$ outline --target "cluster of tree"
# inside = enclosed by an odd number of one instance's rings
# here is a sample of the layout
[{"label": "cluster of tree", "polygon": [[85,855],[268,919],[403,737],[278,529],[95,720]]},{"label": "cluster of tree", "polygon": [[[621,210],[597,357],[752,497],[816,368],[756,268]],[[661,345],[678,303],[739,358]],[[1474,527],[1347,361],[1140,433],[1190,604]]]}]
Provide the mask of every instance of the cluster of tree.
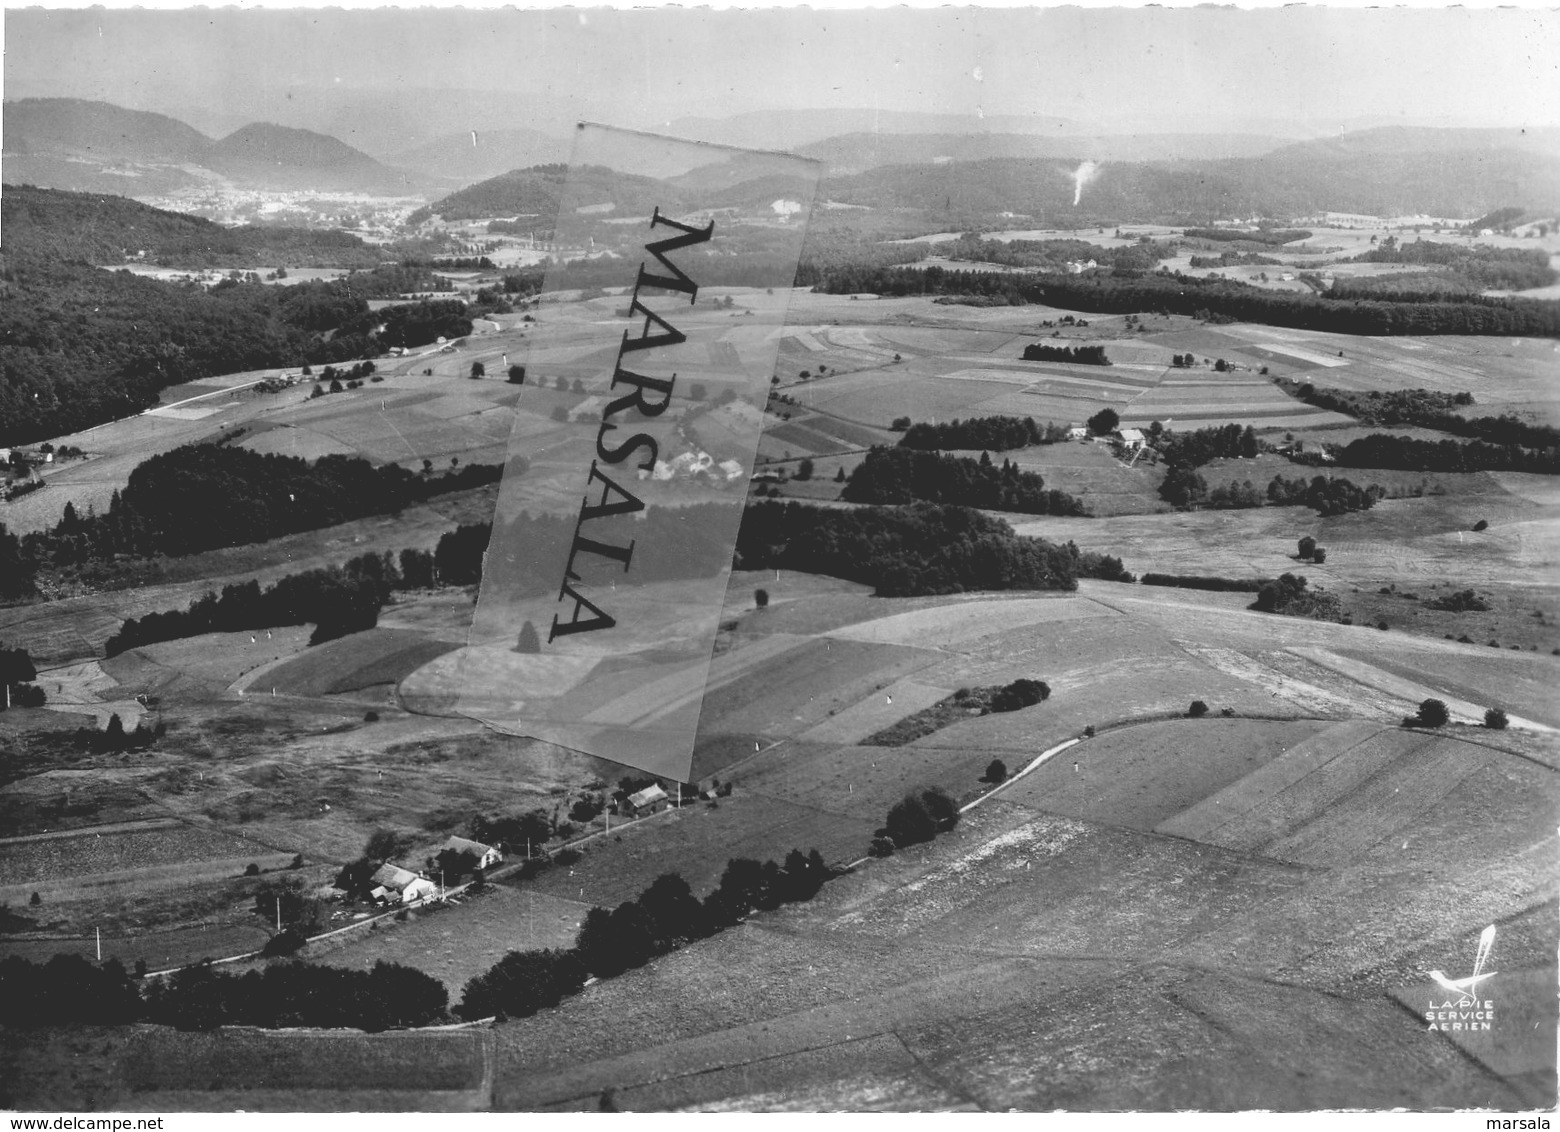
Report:
[{"label": "cluster of tree", "polygon": [[1548,252],[1538,249],[1499,248],[1486,245],[1459,245],[1417,239],[1410,243],[1400,243],[1395,236],[1388,236],[1376,247],[1353,258],[1351,262],[1432,265],[1445,268],[1479,288],[1513,290],[1523,290],[1550,286],[1560,277],[1550,266]]},{"label": "cluster of tree", "polygon": [[1112,364],[1106,354],[1104,347],[1099,345],[1071,347],[1055,346],[1042,343],[1031,343],[1024,348],[1021,360],[1034,361],[1051,361],[1100,366],[1108,366]]},{"label": "cluster of tree", "polygon": [[979,459],[901,447],[889,448],[874,446],[852,472],[840,497],[848,502],[893,505],[919,501],[1031,514],[1086,515],[1082,502],[1062,491],[1046,489],[1041,474],[1021,470],[1006,458],[999,469],[984,451]]},{"label": "cluster of tree", "polygon": [[814,289],[829,293],[864,291],[893,296],[916,295],[1002,296],[1008,302],[1039,304],[1087,312],[1180,314],[1220,321],[1237,321],[1358,335],[1419,335],[1444,334],[1552,337],[1560,334],[1560,302],[1486,296],[1464,296],[1454,300],[1429,302],[1341,301],[1322,295],[1268,290],[1221,277],[1207,278],[1163,271],[1148,273],[1129,271],[1075,275],[1039,275],[953,270],[934,265],[921,269],[892,268],[827,275]]},{"label": "cluster of tree", "polygon": [[1140,578],[1141,584],[1215,591],[1240,592],[1258,592],[1271,579],[1234,579],[1215,576],[1175,575],[1156,573],[1145,573]]},{"label": "cluster of tree", "polygon": [[427,1025],[447,1018],[447,992],[440,981],[415,969],[380,961],[369,971],[300,963],[274,964],[238,975],[201,963],[141,986],[117,960],[96,964],[80,956],[57,955],[41,965],[13,955],[0,961],[0,1024],[21,1028],[82,1024],[115,1025],[148,1022],[190,1030],[209,1030],[219,1025],[346,1027],[375,1032],[391,1028]]},{"label": "cluster of tree", "polygon": [[885,825],[877,830],[869,852],[874,857],[887,857],[897,849],[933,840],[938,833],[951,831],[958,822],[959,811],[951,797],[941,787],[928,787],[910,791],[889,810]]},{"label": "cluster of tree", "polygon": [[37,675],[35,666],[26,648],[7,648],[0,642],[0,711],[12,706],[25,707],[42,706],[46,699],[42,689],[31,683]]},{"label": "cluster of tree", "polygon": [[1560,447],[1533,449],[1514,444],[1495,444],[1482,441],[1422,440],[1390,434],[1373,434],[1351,442],[1336,453],[1336,462],[1342,466],[1440,472],[1517,471],[1545,474],[1560,474]]},{"label": "cluster of tree", "polygon": [[1316,510],[1324,517],[1371,509],[1377,500],[1385,497],[1386,490],[1377,484],[1362,487],[1345,478],[1318,475],[1307,481],[1299,476],[1291,480],[1277,475],[1269,483],[1266,492],[1267,500],[1274,505],[1302,504]]},{"label": "cluster of tree", "polygon": [[794,569],[874,585],[879,596],[919,596],[982,590],[1037,589],[1075,590],[1078,576],[1128,577],[1118,558],[1080,553],[1075,546],[1061,547],[1042,539],[1017,536],[1006,522],[963,507],[919,503],[903,507],[823,508],[797,503],[761,501],[750,506],[738,535],[737,562],[740,569]]},{"label": "cluster of tree", "polygon": [[1149,434],[1151,441],[1167,463],[1193,468],[1221,458],[1252,458],[1259,454],[1261,447],[1252,426],[1242,427],[1236,424],[1209,427],[1186,432],[1158,430],[1151,424]]},{"label": "cluster of tree", "polygon": [[1027,678],[1018,678],[997,690],[992,697],[990,703],[990,710],[994,712],[1011,712],[1043,702],[1050,697],[1050,687],[1046,682]]},{"label": "cluster of tree", "polygon": [[1031,417],[989,416],[965,420],[955,419],[950,422],[909,423],[909,418],[898,418],[895,425],[904,420],[904,435],[899,442],[902,447],[927,450],[978,450],[1001,451],[1061,441],[1067,437],[1067,427],[1050,422],[1040,425]]},{"label": "cluster of tree", "polygon": [[1306,577],[1285,573],[1275,580],[1264,584],[1259,590],[1252,608],[1259,611],[1325,620],[1337,620],[1339,604],[1337,597],[1320,590],[1310,590]]},{"label": "cluster of tree", "polygon": [[492,968],[468,981],[454,1013],[465,1019],[523,1017],[553,1006],[581,989],[587,977],[612,978],[685,944],[714,935],[754,912],[811,899],[834,874],[815,848],[809,855],[793,849],[781,864],[739,858],[729,861],[717,888],[701,902],[677,873],[663,874],[635,898],[611,910],[595,907],[585,913],[574,949],[509,953]]},{"label": "cluster of tree", "polygon": [[1053,271],[1065,270],[1070,263],[1085,263],[1091,260],[1103,267],[1143,270],[1151,270],[1172,253],[1168,246],[1147,240],[1134,244],[1109,248],[1074,239],[1005,241],[981,238],[977,232],[965,232],[958,240],[938,245],[938,254],[951,260]]},{"label": "cluster of tree", "polygon": [[0,600],[11,600],[30,596],[34,591],[34,579],[36,572],[36,565],[31,557],[23,553],[21,541],[0,522]]},{"label": "cluster of tree", "polygon": [[1437,598],[1425,600],[1423,604],[1428,608],[1454,612],[1482,612],[1491,610],[1491,606],[1472,589],[1468,589]]},{"label": "cluster of tree", "polygon": [[1254,243],[1274,247],[1306,239],[1314,234],[1308,230],[1295,230],[1260,227],[1255,229],[1205,228],[1190,228],[1185,230],[1184,237],[1189,240],[1202,240],[1218,242],[1231,242]]},{"label": "cluster of tree", "polygon": [[68,502],[58,525],[23,539],[22,550],[36,570],[46,565],[65,566],[117,556],[186,555],[222,547],[245,545],[372,515],[391,514],[434,496],[497,482],[504,466],[474,464],[439,475],[417,475],[397,465],[377,466],[360,457],[329,455],[313,461],[219,444],[194,444],[151,457],[132,470],[124,489],[115,492],[106,514],[81,517]]},{"label": "cluster of tree", "polygon": [[1353,417],[1366,425],[1381,427],[1416,426],[1478,439],[1495,444],[1547,449],[1560,447],[1560,429],[1550,425],[1534,424],[1508,413],[1495,417],[1464,417],[1455,410],[1475,403],[1470,392],[1450,393],[1421,389],[1368,392],[1321,387],[1308,383],[1295,384],[1290,381],[1285,388],[1309,404]]},{"label": "cluster of tree", "polygon": [[229,632],[315,623],[311,645],[373,627],[392,590],[400,588],[421,588],[429,572],[426,552],[411,550],[401,552],[414,581],[410,583],[392,555],[365,554],[339,567],[328,567],[285,576],[262,591],[257,581],[227,585],[219,595],[210,591],[183,611],[156,612],[129,619],[105,642],[105,654],[111,657],[140,646],[216,632]]},{"label": "cluster of tree", "polygon": [[433,266],[442,269],[469,270],[496,270],[496,266],[486,255],[481,256],[471,256],[437,257],[433,262]]},{"label": "cluster of tree", "polygon": [[1233,481],[1218,485],[1207,491],[1202,500],[1202,505],[1211,509],[1244,509],[1264,506],[1266,502],[1265,494],[1249,480]]}]

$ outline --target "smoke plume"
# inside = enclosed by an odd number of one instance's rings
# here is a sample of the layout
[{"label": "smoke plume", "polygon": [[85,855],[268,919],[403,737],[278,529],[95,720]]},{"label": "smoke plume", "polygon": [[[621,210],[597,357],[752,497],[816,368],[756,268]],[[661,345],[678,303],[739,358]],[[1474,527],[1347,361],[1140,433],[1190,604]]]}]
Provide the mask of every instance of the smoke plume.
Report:
[{"label": "smoke plume", "polygon": [[1084,161],[1073,174],[1073,178],[1075,186],[1074,208],[1080,203],[1082,191],[1085,186],[1097,177],[1100,165],[1093,161]]}]

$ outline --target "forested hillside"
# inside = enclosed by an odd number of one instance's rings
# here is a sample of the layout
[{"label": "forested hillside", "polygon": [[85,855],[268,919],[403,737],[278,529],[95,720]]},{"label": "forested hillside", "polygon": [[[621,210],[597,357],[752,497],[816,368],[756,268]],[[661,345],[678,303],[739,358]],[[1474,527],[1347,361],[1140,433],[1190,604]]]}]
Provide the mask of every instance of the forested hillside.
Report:
[{"label": "forested hillside", "polygon": [[372,267],[383,259],[381,251],[341,231],[261,227],[226,228],[201,218],[154,208],[123,197],[69,192],[8,184],[0,198],[0,215],[7,252],[28,251],[101,265],[117,264],[144,251],[144,263],[187,268]]}]

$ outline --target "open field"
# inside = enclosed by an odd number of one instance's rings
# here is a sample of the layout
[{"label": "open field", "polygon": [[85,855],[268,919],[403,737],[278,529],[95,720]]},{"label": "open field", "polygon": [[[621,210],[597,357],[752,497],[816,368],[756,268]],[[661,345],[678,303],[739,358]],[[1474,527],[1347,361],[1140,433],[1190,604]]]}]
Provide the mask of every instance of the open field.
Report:
[{"label": "open field", "polygon": [[1178,720],[1111,731],[1063,753],[1000,794],[1005,803],[1029,805],[1046,812],[1147,831],[1307,739],[1327,726],[1317,721],[1278,722],[1211,717],[1201,720]]},{"label": "open field", "polygon": [[484,894],[463,896],[460,904],[447,908],[434,907],[410,912],[407,922],[381,921],[373,931],[347,932],[343,946],[310,947],[309,960],[337,966],[368,970],[381,960],[421,969],[445,983],[452,1003],[457,1002],[467,981],[492,967],[510,951],[573,947],[580,923],[590,904],[505,885],[492,885]]},{"label": "open field", "polygon": [[277,694],[310,697],[357,691],[383,684],[396,684],[428,662],[455,649],[458,643],[430,638],[419,632],[399,629],[377,628],[315,646],[245,683],[263,692],[262,684],[272,686]]},{"label": "open field", "polygon": [[638,895],[664,872],[679,872],[698,896],[703,896],[716,887],[729,859],[739,857],[781,861],[793,847],[807,853],[816,847],[828,862],[855,860],[868,845],[877,820],[852,819],[811,807],[788,803],[740,788],[714,805],[698,801],[647,820],[633,822],[586,847],[577,863],[548,869],[531,881],[500,882],[541,894],[611,908]]},{"label": "open field", "polygon": [[[80,1088],[128,1107],[474,1107],[517,1109],[623,1107],[1221,1108],[1530,1105],[1553,1099],[1553,1019],[1526,1016],[1492,1048],[1459,1048],[1416,1018],[1428,969],[1464,974],[1479,929],[1498,923],[1496,999],[1529,994],[1554,963],[1557,618],[1552,585],[1560,495],[1543,476],[1427,477],[1445,493],[1383,501],[1366,513],[1322,519],[1306,508],[1158,514],[1158,468],[1124,467],[1100,444],[1052,444],[1007,454],[1085,501],[1100,518],[1013,517],[1018,531],[1122,557],[1129,570],[1247,577],[1299,572],[1340,597],[1355,626],[1257,614],[1251,596],[1082,580],[1076,592],[875,599],[867,586],[773,570],[732,575],[692,774],[734,785],[731,795],[611,828],[572,864],[320,950],[310,961],[364,968],[381,958],[418,966],[458,989],[513,947],[568,946],[585,909],[627,901],[667,871],[707,894],[733,856],[780,860],[792,848],[856,862],[905,790],[935,784],[971,808],[951,834],[862,865],[818,895],[587,989],[563,1007],[477,1035],[351,1036],[151,1033],[106,1051],[116,1074]],[[553,809],[629,768],[403,706],[445,710],[472,610],[462,590],[399,595],[378,629],[308,649],[308,627],[165,642],[93,663],[120,617],[180,606],[227,581],[287,573],[373,550],[420,546],[493,508],[492,492],[218,558],[166,585],[0,611],[0,636],[45,654],[78,714],[157,694],[168,735],[149,752],[91,753],[61,733],[82,719],[16,711],[0,720],[8,752],[0,819],[24,833],[155,819],[175,822],[0,845],[0,894],[39,925],[3,953],[90,952],[101,921],[106,954],[161,965],[247,950],[266,938],[238,872],[305,856],[308,880],[325,881],[380,828],[407,834],[413,860],[476,816]],[[1544,404],[1542,350],[1501,340],[1368,340],[1161,318],[1127,341],[1119,318],[1097,318],[1064,342],[1103,342],[1120,363],[1108,369],[1019,362],[1047,309],[962,307],[799,294],[780,340],[783,389],[810,408],[768,432],[765,448],[837,452],[883,439],[894,416],[941,419],[1001,411],[1072,421],[1104,404],[1180,427],[1240,420],[1332,439],[1328,417],[1282,397],[1258,369],[1382,389],[1440,381],[1494,404]],[[313,402],[272,401],[246,442],[345,447],[408,463],[509,443],[508,421],[540,487],[577,504],[579,447],[548,419],[579,395],[465,378],[473,358],[495,372],[516,331],[483,336],[454,354],[397,362],[385,383]],[[1023,677],[1046,680],[1051,698],[1021,711],[968,718],[901,748],[863,747],[860,740],[958,689]],[[701,382],[773,345],[770,328],[709,321]],[[1268,457],[1211,465],[1209,483],[1317,473]],[[1092,725],[1100,730],[984,801],[993,757],[1013,772]],[[1429,695],[1450,704],[1454,723],[1435,733],[1397,727]],[[1437,613],[1423,600],[1470,587],[1491,598],[1489,613]],[[574,373],[602,360],[559,351],[532,372]],[[506,651],[518,697],[539,687],[529,659]],[[1350,479],[1411,491],[1422,477],[1343,470]],[[1164,357],[1187,350],[1238,368],[1177,370]],[[1292,557],[1306,533],[1330,550],[1322,567]],[[616,672],[611,711],[634,699],[633,673]],[[31,1074],[34,1055],[0,1040],[0,1057]],[[1511,713],[1508,732],[1477,726],[1488,704]],[[615,297],[590,302],[570,317],[611,319]],[[819,460],[822,495],[850,455]],[[1499,402],[1507,367],[1522,398]],[[1181,718],[1197,698],[1214,714]]]}]

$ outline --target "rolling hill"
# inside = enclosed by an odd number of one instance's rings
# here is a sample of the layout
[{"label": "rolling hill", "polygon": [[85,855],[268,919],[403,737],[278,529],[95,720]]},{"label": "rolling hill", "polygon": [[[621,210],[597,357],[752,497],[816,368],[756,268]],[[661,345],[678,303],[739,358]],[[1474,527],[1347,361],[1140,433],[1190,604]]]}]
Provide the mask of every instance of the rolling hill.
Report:
[{"label": "rolling hill", "polygon": [[250,124],[217,141],[174,118],[96,101],[50,98],[9,101],[4,104],[4,182],[144,198],[203,183],[226,181],[245,188],[339,190],[384,193],[418,192],[420,179],[404,171],[392,170],[360,151],[324,134],[261,123]]}]

